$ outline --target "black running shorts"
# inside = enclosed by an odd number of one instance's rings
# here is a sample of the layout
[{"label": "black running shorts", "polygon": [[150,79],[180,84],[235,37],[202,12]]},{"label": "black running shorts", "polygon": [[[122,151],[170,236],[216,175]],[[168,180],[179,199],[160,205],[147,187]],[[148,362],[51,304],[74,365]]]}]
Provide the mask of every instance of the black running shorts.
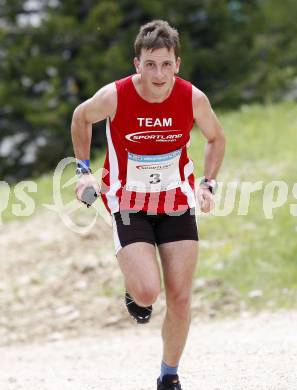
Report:
[{"label": "black running shorts", "polygon": [[184,240],[193,240],[198,241],[198,234],[194,208],[188,210],[182,214],[173,214],[169,215],[165,214],[149,215],[145,212],[140,211],[136,212],[117,212],[112,215],[113,234],[116,253],[117,254],[120,249],[129,244],[137,242],[145,242],[158,245],[169,242]]}]

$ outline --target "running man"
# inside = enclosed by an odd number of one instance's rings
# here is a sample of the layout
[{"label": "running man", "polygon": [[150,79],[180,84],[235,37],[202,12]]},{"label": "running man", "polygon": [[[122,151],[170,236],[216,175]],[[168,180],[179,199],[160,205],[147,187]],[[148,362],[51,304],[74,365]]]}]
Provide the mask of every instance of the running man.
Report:
[{"label": "running man", "polygon": [[[195,216],[196,199],[194,186],[193,163],[187,154],[190,138],[190,133],[195,121],[207,140],[204,165],[204,177],[197,189],[197,196],[201,211],[208,213],[214,206],[213,195],[216,189],[216,177],[224,156],[225,140],[222,128],[205,94],[189,82],[177,77],[181,61],[179,54],[180,46],[178,32],[165,21],[155,20],[141,27],[135,41],[135,55],[134,62],[136,73],[107,85],[97,91],[95,95],[78,106],[74,111],[71,130],[75,155],[78,162],[76,193],[77,198],[82,201],[85,188],[92,187],[101,196],[107,209],[111,214],[116,257],[123,274],[126,288],[125,303],[130,314],[139,323],[146,323],[150,320],[153,304],[159,295],[161,287],[161,275],[156,256],[156,245],[160,255],[165,288],[167,309],[162,328],[163,350],[160,375],[157,380],[157,390],[182,390],[177,372],[179,363],[187,338],[191,317],[191,297],[192,281],[198,257],[198,235]],[[101,187],[92,173],[89,159],[93,123],[107,119],[106,130],[108,144]]]}]

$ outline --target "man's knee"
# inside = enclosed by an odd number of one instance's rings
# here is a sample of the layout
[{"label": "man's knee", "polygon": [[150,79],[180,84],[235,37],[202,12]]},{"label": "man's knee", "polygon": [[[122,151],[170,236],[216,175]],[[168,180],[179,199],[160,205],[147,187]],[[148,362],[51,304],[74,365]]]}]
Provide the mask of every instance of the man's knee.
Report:
[{"label": "man's knee", "polygon": [[180,317],[186,317],[189,315],[191,308],[191,295],[189,294],[183,294],[178,293],[174,294],[168,294],[167,297],[167,307],[168,309],[173,311],[174,313]]},{"label": "man's knee", "polygon": [[146,307],[152,305],[157,299],[159,295],[160,291],[160,286],[154,285],[156,286],[148,285],[140,285],[136,288],[131,289],[131,294],[135,302],[140,306]]}]

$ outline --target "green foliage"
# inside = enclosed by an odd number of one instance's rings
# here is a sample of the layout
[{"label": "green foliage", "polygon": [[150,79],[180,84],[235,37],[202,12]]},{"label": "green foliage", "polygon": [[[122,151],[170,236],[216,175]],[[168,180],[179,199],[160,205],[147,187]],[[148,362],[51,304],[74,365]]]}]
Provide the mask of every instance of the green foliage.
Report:
[{"label": "green foliage", "polygon": [[[179,30],[182,44],[182,60],[181,75],[206,92],[213,104],[223,107],[235,107],[247,102],[273,101],[281,98],[296,76],[297,49],[295,16],[297,12],[297,3],[292,0],[285,0],[280,3],[276,0],[253,0],[246,2],[235,0],[185,0],[181,2],[176,0],[161,1],[157,0],[125,0],[113,1],[97,0],[79,1],[75,0],[34,2],[14,0],[2,0],[0,12],[0,142],[4,140],[12,145],[0,154],[0,178],[11,181],[41,173],[54,166],[62,158],[73,154],[69,130],[73,110],[80,103],[91,96],[103,85],[132,73],[133,43],[140,25],[153,19],[166,19]],[[105,139],[103,131],[94,131],[94,146],[101,146]]]}]

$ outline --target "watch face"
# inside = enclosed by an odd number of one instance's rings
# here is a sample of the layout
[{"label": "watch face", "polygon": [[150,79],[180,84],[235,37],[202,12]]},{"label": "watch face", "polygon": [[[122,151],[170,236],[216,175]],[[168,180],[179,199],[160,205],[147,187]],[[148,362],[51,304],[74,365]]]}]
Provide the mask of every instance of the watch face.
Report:
[{"label": "watch face", "polygon": [[216,193],[218,186],[217,182],[213,179],[209,182],[209,184],[212,190],[211,192],[214,194]]},{"label": "watch face", "polygon": [[218,185],[215,179],[213,179],[209,180],[205,178],[201,180],[200,184],[203,185],[207,186],[211,193],[214,194],[216,193],[218,186]]}]

